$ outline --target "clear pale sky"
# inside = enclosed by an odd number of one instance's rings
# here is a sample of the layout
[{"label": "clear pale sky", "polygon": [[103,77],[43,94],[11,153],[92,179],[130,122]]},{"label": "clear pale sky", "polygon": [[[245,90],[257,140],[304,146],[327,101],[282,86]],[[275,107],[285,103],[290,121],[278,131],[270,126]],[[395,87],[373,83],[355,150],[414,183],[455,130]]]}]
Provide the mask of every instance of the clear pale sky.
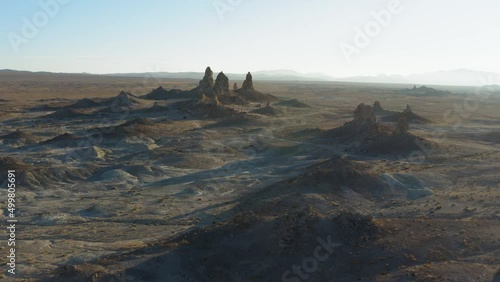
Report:
[{"label": "clear pale sky", "polygon": [[[32,22],[34,15],[44,11],[39,3],[57,0],[0,0],[0,69],[11,69],[37,71],[105,73],[163,71],[203,71],[208,64],[216,70],[242,73],[247,71],[289,69],[304,72],[319,72],[335,76],[390,74],[405,74],[463,68],[500,73],[500,2],[496,0],[413,0],[399,0],[402,12],[392,15],[391,21],[348,63],[340,48],[343,41],[354,46],[355,28],[361,28],[374,19],[371,13],[386,9],[390,0],[205,0],[104,0],[73,0],[59,6],[59,10],[38,30],[34,36],[18,46],[17,53],[11,42],[12,33],[22,36],[23,17]],[[237,3],[220,17],[213,4]]]}]

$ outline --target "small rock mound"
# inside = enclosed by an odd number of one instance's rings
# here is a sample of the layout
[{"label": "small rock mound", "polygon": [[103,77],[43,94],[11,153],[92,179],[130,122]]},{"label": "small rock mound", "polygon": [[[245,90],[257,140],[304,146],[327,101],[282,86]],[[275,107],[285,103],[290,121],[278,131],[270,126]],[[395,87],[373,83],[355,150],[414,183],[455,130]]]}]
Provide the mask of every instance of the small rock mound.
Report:
[{"label": "small rock mound", "polygon": [[283,111],[275,108],[269,105],[268,106],[253,110],[254,111],[250,111],[253,113],[270,116],[275,116],[283,114]]},{"label": "small rock mound", "polygon": [[120,182],[135,183],[139,180],[134,176],[120,169],[112,169],[114,170],[109,170],[101,174],[100,179],[106,182]]},{"label": "small rock mound", "polygon": [[168,112],[169,110],[169,108],[165,106],[163,106],[155,102],[154,105],[149,108],[141,109],[142,110],[137,110],[136,113],[145,114],[153,113],[157,113]]},{"label": "small rock mound", "polygon": [[51,114],[45,116],[45,117],[55,119],[65,119],[78,118],[85,117],[87,114],[83,111],[78,109],[68,108],[62,108]]},{"label": "small rock mound", "polygon": [[265,94],[255,90],[238,89],[237,93],[240,97],[246,101],[253,102],[258,102],[260,103],[269,101],[273,101],[273,102],[278,100],[278,98],[274,96],[269,94]]},{"label": "small rock mound", "polygon": [[126,122],[120,125],[116,126],[107,127],[99,130],[106,133],[103,136],[111,138],[123,138],[139,136],[148,135],[146,136],[154,135],[156,132],[153,127],[156,124],[149,119],[145,118],[137,118]]},{"label": "small rock mound", "polygon": [[116,281],[117,278],[110,274],[108,272],[104,267],[96,265],[85,264],[76,266],[70,265],[64,265],[57,268],[50,279],[45,280],[48,281],[63,282],[70,281],[87,281],[91,282],[106,281]]},{"label": "small rock mound", "polygon": [[376,175],[365,172],[369,168],[362,164],[357,163],[345,157],[336,156],[327,161],[308,167],[304,173],[287,181],[290,190],[292,186],[301,187],[330,187],[328,192],[333,192],[342,191],[342,187],[351,189],[357,193],[369,196],[387,196],[392,192],[388,190],[388,185],[380,180]]},{"label": "small rock mound", "polygon": [[405,110],[401,113],[395,113],[391,115],[386,116],[382,118],[382,121],[389,122],[394,122],[398,123],[401,117],[401,115],[404,115],[409,122],[418,123],[431,123],[431,120],[430,120],[419,115],[413,112],[413,111],[410,105],[407,105]]},{"label": "small rock mound", "polygon": [[412,153],[425,154],[429,152],[437,153],[440,147],[436,144],[421,137],[412,134],[408,132],[401,134],[382,134],[374,138],[365,141],[358,149],[359,152],[372,154],[375,155],[391,155],[395,154],[405,156]]},{"label": "small rock mound", "polygon": [[343,213],[334,219],[337,228],[336,229],[337,235],[345,242],[355,246],[363,243],[368,241],[372,241],[376,239],[383,233],[383,229],[375,223],[372,217],[364,215],[359,214],[347,213]]},{"label": "small rock mound", "polygon": [[411,88],[402,90],[403,93],[408,95],[417,96],[444,96],[449,94],[452,92],[439,90],[433,88],[427,87],[426,86],[416,87],[416,85],[415,84],[413,88]]},{"label": "small rock mound", "polygon": [[42,140],[40,138],[29,133],[25,132],[18,129],[16,131],[6,135],[0,137],[0,139],[5,145],[21,146],[34,144]]},{"label": "small rock mound", "polygon": [[40,142],[39,145],[46,145],[58,147],[74,147],[78,146],[78,142],[82,139],[78,137],[69,133],[64,133],[62,134],[57,136],[51,139]]},{"label": "small rock mound", "polygon": [[135,95],[132,94],[124,91],[121,91],[118,96],[109,99],[104,102],[104,104],[110,106],[111,108],[132,107],[133,105],[140,104],[140,102]]},{"label": "small rock mound", "polygon": [[250,72],[248,72],[246,76],[246,78],[242,85],[242,89],[247,90],[255,90],[253,84],[253,80],[252,76]]},{"label": "small rock mound", "polygon": [[149,119],[145,118],[136,118],[130,121],[126,122],[120,126],[126,126],[137,125],[155,125],[155,123]]},{"label": "small rock mound", "polygon": [[67,106],[66,107],[66,108],[77,109],[91,108],[100,106],[100,104],[99,103],[87,98],[84,98],[77,101],[77,102],[71,105]]},{"label": "small rock mound", "polygon": [[[2,172],[2,176],[6,171],[11,170],[16,170],[16,171],[20,170],[24,170],[30,167],[28,164],[26,164],[22,161],[13,157],[12,157],[6,156],[8,157],[0,157],[0,167]],[[2,182],[0,179],[0,183]]]},{"label": "small rock mound", "polygon": [[154,89],[149,93],[143,96],[140,97],[147,100],[158,100],[179,99],[184,99],[195,98],[196,96],[196,92],[192,91],[185,91],[178,89],[174,89],[166,90],[161,86],[155,89]]},{"label": "small rock mound", "polygon": [[197,118],[228,118],[236,116],[240,114],[240,112],[220,102],[219,98],[224,100],[227,103],[229,99],[227,99],[235,96],[220,96],[222,97],[214,96],[210,97],[205,95],[201,92],[199,99],[192,100],[178,103],[174,106],[182,112],[186,113],[190,116]]},{"label": "small rock mound", "polygon": [[64,182],[71,183],[76,180],[81,180],[87,177],[92,173],[92,169],[86,166],[76,169],[65,167],[38,167],[33,165],[27,164],[20,160],[12,157],[0,157],[0,169],[3,173],[0,173],[0,184],[3,188],[7,178],[7,170],[16,170],[16,178],[18,186],[32,190],[46,189],[50,188],[52,184]]},{"label": "small rock mound", "polygon": [[290,100],[286,100],[278,102],[276,105],[281,106],[287,107],[302,108],[310,108],[310,106],[302,102],[297,99],[292,99]]},{"label": "small rock mound", "polygon": [[406,107],[406,109],[402,112],[405,113],[412,113],[413,112],[411,107],[408,103]]},{"label": "small rock mound", "polygon": [[141,97],[141,98],[151,100],[165,100],[169,99],[167,97],[169,93],[169,91],[168,91],[161,86],[157,88],[152,90],[151,92]]}]

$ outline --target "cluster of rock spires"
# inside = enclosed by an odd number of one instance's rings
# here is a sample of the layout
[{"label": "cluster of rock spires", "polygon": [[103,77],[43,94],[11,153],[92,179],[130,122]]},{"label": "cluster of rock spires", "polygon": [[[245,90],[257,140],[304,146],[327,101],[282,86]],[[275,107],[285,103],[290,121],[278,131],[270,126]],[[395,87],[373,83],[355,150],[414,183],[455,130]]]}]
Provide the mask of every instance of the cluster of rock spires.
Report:
[{"label": "cluster of rock spires", "polygon": [[209,66],[207,67],[203,77],[196,88],[186,91],[177,89],[165,90],[161,86],[150,93],[143,96],[141,98],[154,100],[177,99],[188,99],[197,98],[202,102],[214,105],[225,104],[244,104],[248,102],[264,102],[268,100],[274,101],[278,99],[271,95],[261,93],[255,90],[251,73],[247,73],[246,78],[242,85],[242,88],[238,88],[238,84],[235,82],[230,90],[229,78],[222,72],[218,73],[214,81],[214,73]]},{"label": "cluster of rock spires", "polygon": [[[363,103],[359,104],[356,108],[354,112],[354,119],[348,124],[358,126],[369,126],[369,131],[378,131],[378,127],[377,118],[375,114],[377,112],[383,112],[384,110],[381,105],[379,101],[376,101],[372,107]],[[397,120],[396,127],[394,131],[395,135],[400,135],[407,134],[409,129],[409,120],[408,116],[412,111],[411,106],[407,105],[406,109],[401,113],[397,113]]]},{"label": "cluster of rock spires", "polygon": [[418,87],[414,84],[413,88],[410,88],[402,90],[402,92],[408,95],[421,96],[442,96],[450,94],[452,92],[445,90],[446,91],[440,90],[438,90],[430,87],[424,86]]},{"label": "cluster of rock spires", "polygon": [[[422,146],[431,147],[436,145],[434,143],[409,132],[409,121],[413,121],[412,117],[416,114],[410,112],[411,107],[407,107],[408,111],[385,115],[392,112],[384,110],[382,120],[387,121],[385,117],[391,116],[390,122],[394,122],[393,126],[383,123],[378,122],[378,117],[375,113],[374,108],[368,105],[362,103],[356,107],[353,113],[353,119],[342,126],[333,129],[326,132],[324,136],[329,139],[334,139],[335,141],[345,145],[347,151],[352,151],[378,155],[391,154],[397,154],[404,155],[409,154],[414,151],[422,151]],[[376,102],[376,107],[380,104]]]}]

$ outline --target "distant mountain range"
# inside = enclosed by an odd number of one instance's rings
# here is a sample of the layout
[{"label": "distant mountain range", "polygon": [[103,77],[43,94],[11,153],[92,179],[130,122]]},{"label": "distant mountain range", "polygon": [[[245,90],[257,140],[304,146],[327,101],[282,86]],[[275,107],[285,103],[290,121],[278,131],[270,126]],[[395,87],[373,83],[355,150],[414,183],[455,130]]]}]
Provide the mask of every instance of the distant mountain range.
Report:
[{"label": "distant mountain range", "polygon": [[440,71],[407,75],[390,75],[366,76],[361,76],[341,78],[339,79],[343,81],[358,82],[387,83],[415,84],[432,85],[446,85],[469,86],[475,86],[496,84],[500,84],[500,75],[496,73],[463,69],[457,69],[459,70],[445,71]]},{"label": "distant mountain range", "polygon": [[[334,81],[333,77],[319,73],[301,73],[291,70],[273,70],[271,71],[260,71],[252,72],[253,79],[256,80],[281,81]],[[204,76],[204,72],[156,72],[152,73],[123,73],[105,74],[105,76],[134,77],[143,77],[148,74],[158,78],[169,78],[200,79]],[[231,80],[245,80],[246,72],[245,74],[235,73],[225,73],[229,78]]]},{"label": "distant mountain range", "polygon": [[[260,71],[252,72],[253,80],[282,81],[328,81],[351,82],[382,83],[412,84],[427,85],[447,85],[470,86],[500,84],[500,75],[496,73],[463,69],[431,72],[407,75],[388,75],[384,74],[373,76],[335,77],[320,73],[302,73],[291,70],[282,70]],[[101,76],[128,77],[144,77],[150,75],[159,78],[184,79],[193,79],[197,80],[202,78],[205,73],[199,72],[154,72],[150,73],[120,73],[97,75]],[[41,72],[34,72],[7,70],[0,70],[0,74],[8,74],[12,75],[17,74],[29,74],[33,75],[40,74],[46,75],[50,74],[65,75],[93,75],[87,73],[73,74]],[[230,80],[235,81],[243,81],[246,74],[230,73],[226,73]]]},{"label": "distant mountain range", "polygon": [[[379,83],[413,84],[430,85],[449,85],[472,86],[496,84],[500,84],[500,75],[496,73],[463,69],[431,72],[407,75],[388,75],[384,74],[373,76],[335,77],[320,73],[301,73],[291,70],[283,70],[261,71],[252,72],[253,78],[257,80],[300,81],[335,81],[356,82]],[[203,73],[199,72],[169,73],[164,71],[151,74],[160,78],[187,78],[198,79],[203,77]],[[228,73],[227,76],[232,80],[244,80],[245,74]],[[130,73],[126,74],[108,74],[112,76],[121,76],[144,77],[146,73]]]}]

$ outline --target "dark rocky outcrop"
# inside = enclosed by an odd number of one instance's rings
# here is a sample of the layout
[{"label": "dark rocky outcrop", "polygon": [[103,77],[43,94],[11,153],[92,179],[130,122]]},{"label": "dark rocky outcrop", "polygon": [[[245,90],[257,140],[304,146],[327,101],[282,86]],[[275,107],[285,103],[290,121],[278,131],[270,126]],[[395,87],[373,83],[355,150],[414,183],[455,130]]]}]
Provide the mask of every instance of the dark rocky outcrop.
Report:
[{"label": "dark rocky outcrop", "polygon": [[46,140],[39,143],[38,144],[40,145],[57,147],[61,148],[66,147],[75,147],[80,146],[84,143],[82,143],[85,139],[66,132],[51,139]]},{"label": "dark rocky outcrop", "polygon": [[384,110],[381,105],[379,101],[375,101],[372,107],[374,112],[378,113],[383,112],[384,112]]},{"label": "dark rocky outcrop", "polygon": [[22,131],[18,129],[18,130],[15,131],[9,134],[2,136],[0,136],[0,139],[4,144],[16,146],[21,146],[33,144],[38,142],[42,139],[36,136],[35,136],[30,133]]},{"label": "dark rocky outcrop", "polygon": [[410,88],[402,90],[403,93],[408,95],[417,96],[444,96],[449,94],[452,92],[440,90],[424,86],[418,87],[417,88],[415,84],[413,87],[414,88]]},{"label": "dark rocky outcrop", "polygon": [[149,100],[157,100],[180,99],[187,99],[196,98],[199,90],[202,88],[198,87],[192,90],[188,91],[186,91],[178,89],[173,89],[167,90],[160,86],[159,88],[155,89],[151,92],[141,97],[141,98]]},{"label": "dark rocky outcrop", "polygon": [[275,104],[278,106],[290,107],[297,108],[309,108],[311,107],[307,104],[297,99],[292,99],[290,100],[284,100],[277,103]]},{"label": "dark rocky outcrop", "polygon": [[[93,169],[91,166],[83,165],[78,168],[71,168],[64,166],[54,167],[40,166],[28,164],[19,159],[11,157],[4,157],[0,156],[0,171],[15,170],[16,172],[16,180],[19,186],[31,191],[47,190],[58,184],[65,183],[72,183],[76,180],[81,180],[86,178],[91,174]],[[0,173],[0,187],[6,187],[7,177],[7,173]]]},{"label": "dark rocky outcrop", "polygon": [[87,108],[91,108],[100,106],[101,105],[97,102],[87,98],[84,98],[79,100],[74,104],[67,106],[67,108],[80,109]]},{"label": "dark rocky outcrop", "polygon": [[376,122],[376,117],[373,110],[371,106],[363,104],[358,105],[354,112],[354,117],[353,124],[359,125],[368,124],[375,124]]},{"label": "dark rocky outcrop", "polygon": [[382,121],[387,122],[392,122],[399,123],[402,115],[404,115],[406,119],[408,122],[424,124],[427,123],[432,123],[432,121],[413,112],[413,111],[410,105],[407,105],[404,111],[402,112],[396,113],[382,117]]},{"label": "dark rocky outcrop", "polygon": [[45,117],[55,119],[66,119],[79,118],[87,116],[87,113],[83,111],[78,109],[68,108],[62,108],[50,114],[45,116]]},{"label": "dark rocky outcrop", "polygon": [[269,104],[264,107],[256,109],[250,112],[254,113],[261,114],[261,115],[274,116],[282,115],[284,112],[280,109],[275,108],[273,107]]},{"label": "dark rocky outcrop", "polygon": [[255,90],[253,84],[253,80],[252,76],[250,72],[248,72],[246,76],[246,78],[242,85],[242,89],[249,90]]},{"label": "dark rocky outcrop", "polygon": [[110,98],[103,102],[103,105],[106,105],[112,107],[132,107],[133,105],[140,104],[140,102],[136,96],[128,92],[122,91],[115,97]]},{"label": "dark rocky outcrop", "polygon": [[205,71],[205,74],[203,78],[199,83],[199,85],[202,89],[214,87],[213,71],[212,71],[210,67],[207,67]]},{"label": "dark rocky outcrop", "polygon": [[222,72],[220,72],[217,76],[217,77],[213,85],[213,89],[214,89],[216,95],[221,95],[228,94],[229,92],[229,80],[227,76]]},{"label": "dark rocky outcrop", "polygon": [[402,112],[405,113],[412,113],[413,112],[411,107],[408,103],[406,107],[406,109]]},{"label": "dark rocky outcrop", "polygon": [[409,124],[407,115],[405,114],[400,114],[398,120],[395,131],[396,136],[397,135],[402,135],[408,133],[409,128]]}]

